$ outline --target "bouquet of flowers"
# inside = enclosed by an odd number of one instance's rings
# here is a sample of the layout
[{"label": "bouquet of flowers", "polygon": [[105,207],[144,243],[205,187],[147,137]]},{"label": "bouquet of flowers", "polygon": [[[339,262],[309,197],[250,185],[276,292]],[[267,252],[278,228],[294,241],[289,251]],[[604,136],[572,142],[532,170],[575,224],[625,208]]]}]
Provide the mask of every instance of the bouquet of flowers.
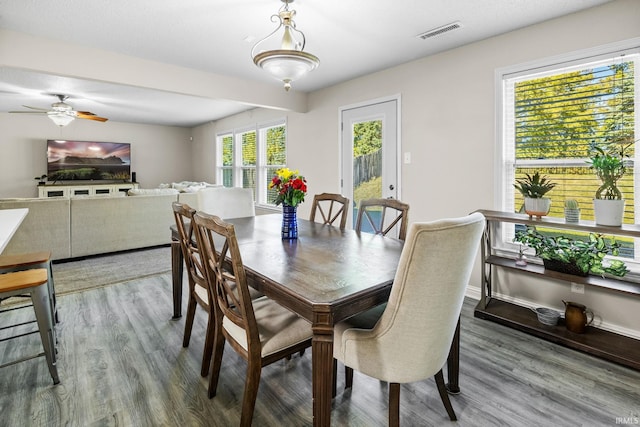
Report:
[{"label": "bouquet of flowers", "polygon": [[275,202],[276,205],[284,204],[289,206],[296,207],[299,203],[303,202],[307,191],[306,179],[299,174],[298,170],[293,171],[288,168],[282,168],[277,170],[269,185],[269,189],[276,189],[278,193]]}]

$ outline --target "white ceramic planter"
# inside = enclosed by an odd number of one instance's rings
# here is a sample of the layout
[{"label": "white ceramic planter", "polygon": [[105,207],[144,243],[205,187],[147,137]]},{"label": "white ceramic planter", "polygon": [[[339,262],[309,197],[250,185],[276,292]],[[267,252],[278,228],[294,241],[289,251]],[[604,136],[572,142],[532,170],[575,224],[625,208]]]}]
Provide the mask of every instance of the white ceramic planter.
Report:
[{"label": "white ceramic planter", "polygon": [[597,225],[616,226],[621,226],[623,218],[624,209],[625,203],[625,199],[617,200],[593,199],[595,220]]},{"label": "white ceramic planter", "polygon": [[532,198],[524,197],[524,211],[528,214],[530,218],[536,216],[534,217],[540,218],[548,214],[550,209],[551,203],[551,198]]},{"label": "white ceramic planter", "polygon": [[568,223],[579,223],[580,219],[580,209],[574,209],[566,208],[564,209],[565,217],[565,221]]}]

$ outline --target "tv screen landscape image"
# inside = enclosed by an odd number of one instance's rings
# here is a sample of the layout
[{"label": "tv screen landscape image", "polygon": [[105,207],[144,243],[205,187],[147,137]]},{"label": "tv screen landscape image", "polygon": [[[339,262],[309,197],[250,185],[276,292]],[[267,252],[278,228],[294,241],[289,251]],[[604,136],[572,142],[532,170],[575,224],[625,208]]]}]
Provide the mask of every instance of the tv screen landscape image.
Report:
[{"label": "tv screen landscape image", "polygon": [[129,181],[131,176],[130,171],[131,167],[130,158],[130,143],[122,143],[89,141],[47,140],[47,177],[50,182],[74,180],[91,181],[97,180],[104,181]]}]

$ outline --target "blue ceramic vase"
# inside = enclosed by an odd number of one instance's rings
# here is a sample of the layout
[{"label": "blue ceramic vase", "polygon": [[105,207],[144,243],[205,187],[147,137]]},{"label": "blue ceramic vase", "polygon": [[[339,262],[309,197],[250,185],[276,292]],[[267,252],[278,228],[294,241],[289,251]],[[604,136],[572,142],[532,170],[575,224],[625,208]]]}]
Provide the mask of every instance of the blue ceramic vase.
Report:
[{"label": "blue ceramic vase", "polygon": [[297,207],[290,206],[285,204],[283,207],[283,213],[281,234],[283,239],[293,240],[298,238],[297,213]]}]

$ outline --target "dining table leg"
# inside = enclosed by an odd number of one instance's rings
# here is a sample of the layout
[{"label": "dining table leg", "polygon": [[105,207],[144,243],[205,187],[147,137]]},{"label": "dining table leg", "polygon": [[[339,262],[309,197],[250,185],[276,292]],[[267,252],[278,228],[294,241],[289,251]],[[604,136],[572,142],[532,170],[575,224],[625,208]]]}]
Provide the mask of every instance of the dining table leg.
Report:
[{"label": "dining table leg", "polygon": [[333,326],[330,320],[332,316],[328,313],[314,313],[312,347],[312,377],[313,399],[313,426],[330,426],[331,422],[331,413],[333,382]]},{"label": "dining table leg", "polygon": [[181,317],[182,295],[183,260],[183,255],[181,246],[179,241],[175,240],[171,240],[171,254],[172,276],[173,300],[173,319],[178,319]]}]

